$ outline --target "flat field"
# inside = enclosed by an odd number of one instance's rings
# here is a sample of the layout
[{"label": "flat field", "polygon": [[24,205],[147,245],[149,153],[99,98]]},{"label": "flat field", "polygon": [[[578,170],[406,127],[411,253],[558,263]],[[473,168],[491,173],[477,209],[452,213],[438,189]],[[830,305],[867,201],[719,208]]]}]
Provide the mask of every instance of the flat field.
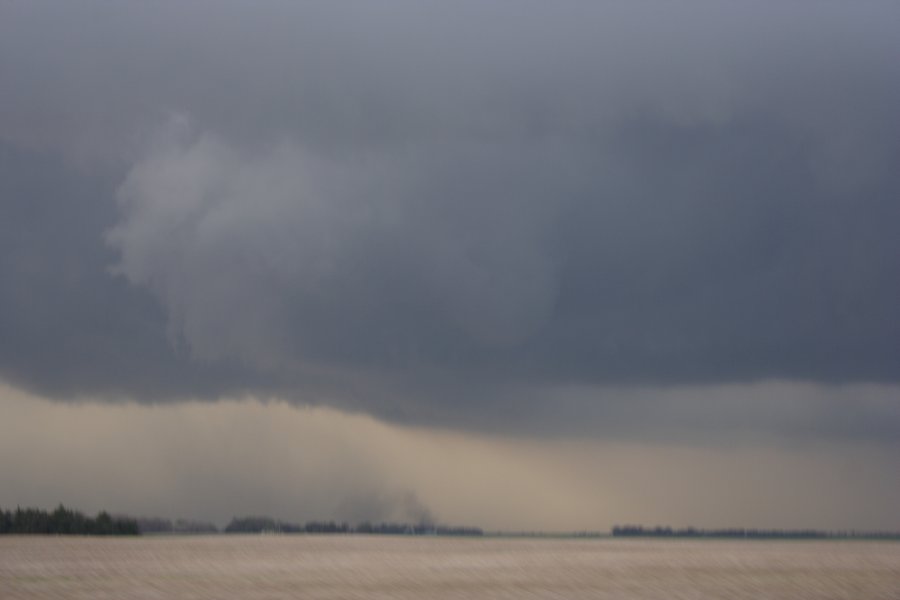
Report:
[{"label": "flat field", "polygon": [[229,536],[192,537],[87,538],[0,536],[0,599],[242,599],[320,599],[381,598],[420,599],[471,598],[660,599],[785,599],[900,600],[900,543],[852,541],[770,541],[468,538],[313,535]]}]

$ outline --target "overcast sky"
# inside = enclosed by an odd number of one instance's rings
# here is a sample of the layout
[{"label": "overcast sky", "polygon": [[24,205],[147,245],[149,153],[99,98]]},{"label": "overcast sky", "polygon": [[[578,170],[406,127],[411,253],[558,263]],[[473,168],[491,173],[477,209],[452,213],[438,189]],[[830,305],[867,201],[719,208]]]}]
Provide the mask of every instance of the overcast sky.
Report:
[{"label": "overcast sky", "polygon": [[[895,508],[900,497],[900,76],[900,4],[890,2],[388,2],[187,2],[181,3],[0,1],[0,415],[20,433],[4,435],[0,505],[81,502],[85,508],[219,518],[242,512],[270,512],[281,518],[432,518],[511,528],[603,528],[621,520],[724,525],[900,528]],[[128,490],[117,489],[123,470],[136,474]],[[621,475],[638,470],[659,487]]]}]

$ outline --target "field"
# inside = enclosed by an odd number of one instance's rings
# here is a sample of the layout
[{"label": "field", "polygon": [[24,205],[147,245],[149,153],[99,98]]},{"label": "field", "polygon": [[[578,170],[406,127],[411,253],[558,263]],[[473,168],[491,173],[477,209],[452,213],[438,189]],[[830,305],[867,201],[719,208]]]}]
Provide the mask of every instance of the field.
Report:
[{"label": "field", "polygon": [[367,536],[269,536],[142,537],[138,538],[0,537],[0,599],[222,599],[479,598],[718,599],[764,598],[874,600],[900,599],[900,543],[851,541],[777,541],[451,538]]}]

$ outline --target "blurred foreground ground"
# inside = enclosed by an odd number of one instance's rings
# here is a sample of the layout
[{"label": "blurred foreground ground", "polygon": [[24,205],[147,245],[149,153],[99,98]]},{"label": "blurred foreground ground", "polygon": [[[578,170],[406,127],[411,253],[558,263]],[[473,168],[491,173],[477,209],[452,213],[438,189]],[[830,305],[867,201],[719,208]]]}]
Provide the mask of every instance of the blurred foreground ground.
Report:
[{"label": "blurred foreground ground", "polygon": [[762,598],[884,600],[900,600],[900,543],[847,541],[777,541],[558,539],[450,538],[366,536],[217,536],[193,537],[91,538],[61,537],[0,537],[0,599],[213,599],[466,598],[718,599]]}]

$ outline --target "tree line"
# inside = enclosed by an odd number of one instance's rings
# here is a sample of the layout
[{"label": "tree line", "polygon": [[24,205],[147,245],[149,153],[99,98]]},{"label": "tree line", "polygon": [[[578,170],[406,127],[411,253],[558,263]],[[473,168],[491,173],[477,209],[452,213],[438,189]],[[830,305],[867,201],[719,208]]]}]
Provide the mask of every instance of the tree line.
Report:
[{"label": "tree line", "polygon": [[218,533],[218,528],[213,524],[208,522],[183,519],[177,519],[173,521],[169,519],[153,517],[137,517],[136,520],[140,533],[191,534],[205,534]]},{"label": "tree line", "polygon": [[363,522],[353,526],[346,522],[322,521],[311,521],[301,524],[283,522],[267,517],[254,517],[234,517],[224,530],[225,533],[297,533],[320,534],[371,534],[394,535],[430,535],[453,536],[480,536],[484,534],[480,528],[474,527],[444,526],[429,524],[383,523]]},{"label": "tree line", "polygon": [[639,525],[618,525],[612,528],[612,536],[617,537],[694,538],[735,538],[758,539],[847,539],[851,538],[868,539],[900,539],[900,532],[825,531],[808,529],[753,529],[737,528],[715,529],[700,529],[692,527],[677,529],[659,526],[646,528]]},{"label": "tree line", "polygon": [[[217,527],[212,523],[181,519],[173,520],[151,517],[133,517],[113,516],[103,510],[94,518],[60,504],[54,511],[48,511],[36,508],[24,508],[18,507],[14,510],[0,510],[0,534],[91,535],[139,535],[145,533],[178,534],[204,534],[219,533]],[[251,517],[234,517],[223,531],[227,533],[268,533],[349,534],[475,536],[483,535],[481,528],[446,526],[422,523],[417,524],[397,523],[377,523],[363,522],[353,526],[346,522],[324,521],[309,521],[304,524],[285,522],[266,517]]]},{"label": "tree line", "polygon": [[0,534],[49,534],[72,535],[139,535],[140,533],[136,520],[122,517],[113,517],[103,510],[95,517],[89,517],[77,511],[68,509],[61,504],[51,512],[35,508],[24,508],[18,507],[13,511],[0,510]]}]

